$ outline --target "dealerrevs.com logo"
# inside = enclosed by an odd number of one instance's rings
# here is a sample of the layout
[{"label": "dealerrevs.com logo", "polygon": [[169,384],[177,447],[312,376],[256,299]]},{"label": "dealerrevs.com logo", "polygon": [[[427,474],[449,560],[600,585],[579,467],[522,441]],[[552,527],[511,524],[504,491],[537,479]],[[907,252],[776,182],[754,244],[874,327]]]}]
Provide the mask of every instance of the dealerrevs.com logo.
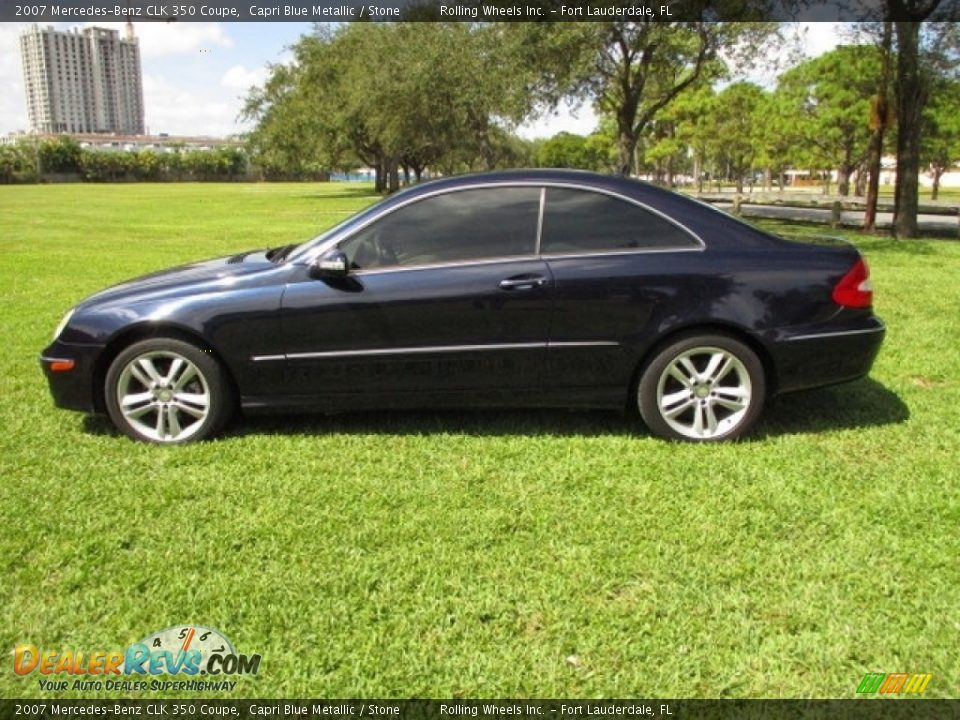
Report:
[{"label": "dealerrevs.com logo", "polygon": [[[13,670],[19,676],[38,676],[39,688],[48,691],[83,690],[95,691],[188,690],[214,691],[234,689],[238,681],[228,678],[257,674],[261,658],[259,654],[246,655],[238,653],[229,639],[218,630],[198,625],[179,625],[155,632],[123,649],[86,651],[48,648],[26,643],[16,645],[13,654]],[[157,676],[175,676],[183,679],[162,680]]]}]

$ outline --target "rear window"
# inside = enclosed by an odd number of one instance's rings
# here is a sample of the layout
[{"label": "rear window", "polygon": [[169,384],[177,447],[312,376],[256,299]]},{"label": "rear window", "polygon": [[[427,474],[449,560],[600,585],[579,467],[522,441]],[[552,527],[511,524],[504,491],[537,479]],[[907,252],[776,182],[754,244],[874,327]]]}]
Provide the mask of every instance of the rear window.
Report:
[{"label": "rear window", "polygon": [[699,242],[687,232],[660,216],[625,200],[604,194],[585,190],[561,188],[547,188],[541,239],[541,252],[545,254],[568,254],[655,249],[679,249],[700,247]]}]

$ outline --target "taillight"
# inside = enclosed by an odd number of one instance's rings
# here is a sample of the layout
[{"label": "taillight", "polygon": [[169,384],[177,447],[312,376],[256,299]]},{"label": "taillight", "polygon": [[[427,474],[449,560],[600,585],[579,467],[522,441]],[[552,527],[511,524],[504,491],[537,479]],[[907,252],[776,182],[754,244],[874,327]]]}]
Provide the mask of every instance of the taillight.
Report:
[{"label": "taillight", "polygon": [[833,301],[844,307],[859,308],[871,307],[873,295],[872,286],[869,277],[869,270],[865,261],[861,258],[839,282],[833,290],[832,295]]}]

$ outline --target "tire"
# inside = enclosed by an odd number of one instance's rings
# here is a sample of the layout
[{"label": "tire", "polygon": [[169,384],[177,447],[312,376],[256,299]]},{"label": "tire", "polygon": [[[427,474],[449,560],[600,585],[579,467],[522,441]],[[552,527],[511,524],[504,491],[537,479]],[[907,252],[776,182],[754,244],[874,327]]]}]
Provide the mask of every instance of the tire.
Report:
[{"label": "tire", "polygon": [[735,439],[747,432],[761,413],[766,391],[766,379],[761,361],[747,345],[727,335],[715,334],[698,334],[678,338],[658,351],[644,367],[637,385],[636,402],[643,421],[654,434],[665,439],[693,442],[714,442]]},{"label": "tire", "polygon": [[177,444],[209,438],[221,430],[231,416],[234,405],[233,393],[224,371],[212,355],[192,344],[172,338],[153,338],[134,343],[119,353],[110,366],[105,379],[105,404],[112,422],[123,433],[136,440],[161,444]]}]

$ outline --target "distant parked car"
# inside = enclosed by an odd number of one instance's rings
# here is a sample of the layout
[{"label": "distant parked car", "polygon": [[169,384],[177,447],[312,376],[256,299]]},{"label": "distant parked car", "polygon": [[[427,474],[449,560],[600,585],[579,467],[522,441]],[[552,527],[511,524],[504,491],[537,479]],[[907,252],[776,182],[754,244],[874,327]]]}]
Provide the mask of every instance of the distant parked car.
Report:
[{"label": "distant parked car", "polygon": [[652,432],[663,438],[704,442],[737,438],[754,424],[768,395],[852,380],[868,373],[884,335],[884,325],[871,311],[872,294],[866,263],[855,248],[839,240],[798,242],[771,235],[689,198],[636,181],[577,172],[531,170],[449,178],[411,188],[376,204],[305,244],[249,252],[153,274],[100,292],[68,312],[41,361],[58,407],[107,413],[119,430],[140,441],[177,443],[214,436],[239,406],[246,412],[307,409],[333,412],[360,408],[522,406],[635,409]]}]

